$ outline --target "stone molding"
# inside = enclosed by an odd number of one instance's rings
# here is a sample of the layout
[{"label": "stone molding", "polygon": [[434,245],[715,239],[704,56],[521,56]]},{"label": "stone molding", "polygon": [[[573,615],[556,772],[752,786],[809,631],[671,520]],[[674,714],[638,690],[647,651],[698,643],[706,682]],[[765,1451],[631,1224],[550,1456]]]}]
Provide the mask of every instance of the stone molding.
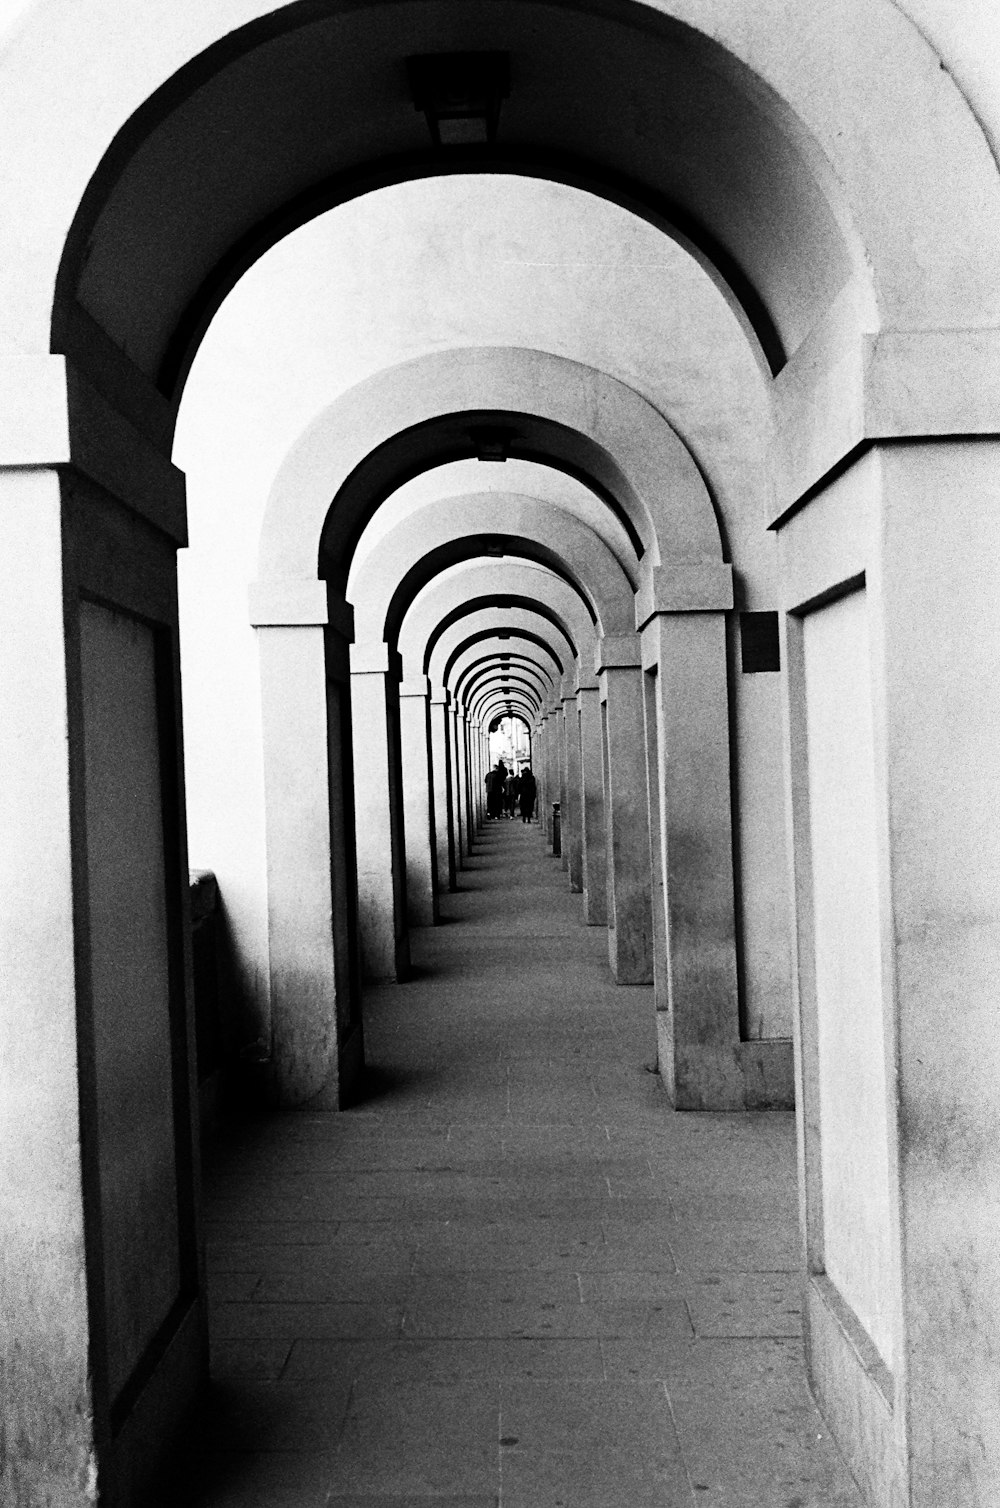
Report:
[{"label": "stone molding", "polygon": [[630,635],[619,635],[598,638],[595,655],[595,673],[599,675],[607,670],[620,668],[625,669],[641,667],[641,646],[638,636]]},{"label": "stone molding", "polygon": [[654,566],[643,573],[643,578],[635,596],[635,612],[636,630],[640,631],[656,614],[684,612],[713,612],[730,610],[733,606],[732,568],[728,563],[717,561],[683,562],[665,566]]},{"label": "stone molding", "polygon": [[278,626],[330,626],[351,643],[354,637],[354,611],[352,606],[319,579],[279,579],[259,580],[250,584],[248,591],[250,625],[258,628]]},{"label": "stone molding", "polygon": [[173,464],[168,454],[120,412],[62,355],[32,356],[7,356],[0,358],[0,468],[68,468],[90,480],[183,548],[187,543],[186,485],[184,473]]},{"label": "stone molding", "polygon": [[878,444],[999,436],[1000,432],[1000,328],[897,330],[858,333],[842,329],[836,309],[814,330],[774,383],[777,473],[774,510],[768,527],[776,529],[869,450]]}]

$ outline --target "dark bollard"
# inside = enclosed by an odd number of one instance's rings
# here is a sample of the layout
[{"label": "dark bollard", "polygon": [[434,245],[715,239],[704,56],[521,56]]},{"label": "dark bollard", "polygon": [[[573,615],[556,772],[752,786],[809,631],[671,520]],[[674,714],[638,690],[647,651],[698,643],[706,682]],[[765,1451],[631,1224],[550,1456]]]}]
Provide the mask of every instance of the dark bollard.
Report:
[{"label": "dark bollard", "polygon": [[552,805],[552,851],[554,856],[561,856],[561,836],[560,803],[555,801]]}]

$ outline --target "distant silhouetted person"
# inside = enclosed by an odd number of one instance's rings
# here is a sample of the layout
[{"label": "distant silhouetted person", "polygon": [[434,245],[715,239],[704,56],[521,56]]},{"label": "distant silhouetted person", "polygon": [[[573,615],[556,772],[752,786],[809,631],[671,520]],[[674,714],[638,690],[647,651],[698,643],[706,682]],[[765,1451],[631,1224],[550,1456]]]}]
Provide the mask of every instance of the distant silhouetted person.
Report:
[{"label": "distant silhouetted person", "polygon": [[529,766],[525,766],[522,770],[519,779],[519,800],[522,823],[530,822],[533,816],[537,793],[537,784]]},{"label": "distant silhouetted person", "polygon": [[516,812],[520,782],[520,778],[513,769],[508,775],[505,783],[504,800],[504,810],[508,819],[514,819]]},{"label": "distant silhouetted person", "polygon": [[485,784],[487,796],[487,818],[496,819],[502,817],[507,772],[506,767],[500,759],[494,768],[489,771],[485,777]]}]

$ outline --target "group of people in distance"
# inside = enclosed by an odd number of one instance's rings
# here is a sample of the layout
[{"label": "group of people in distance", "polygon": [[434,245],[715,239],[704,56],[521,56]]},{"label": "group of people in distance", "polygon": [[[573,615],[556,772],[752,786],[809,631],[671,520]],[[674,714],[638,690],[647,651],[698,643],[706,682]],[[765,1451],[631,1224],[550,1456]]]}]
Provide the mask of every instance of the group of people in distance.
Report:
[{"label": "group of people in distance", "polygon": [[515,769],[508,770],[502,759],[485,776],[488,819],[515,818],[519,809],[522,823],[529,823],[533,819],[537,795],[537,784],[529,765],[523,765],[519,773]]}]

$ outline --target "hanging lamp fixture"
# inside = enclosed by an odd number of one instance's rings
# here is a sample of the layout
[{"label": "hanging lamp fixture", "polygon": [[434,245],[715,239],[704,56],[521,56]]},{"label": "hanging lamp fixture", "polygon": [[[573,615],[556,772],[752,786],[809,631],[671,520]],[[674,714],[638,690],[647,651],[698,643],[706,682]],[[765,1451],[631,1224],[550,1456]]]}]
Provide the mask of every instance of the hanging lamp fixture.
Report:
[{"label": "hanging lamp fixture", "polygon": [[501,107],[510,92],[510,55],[502,50],[418,55],[407,59],[407,73],[415,109],[425,115],[435,148],[490,144],[496,139]]}]

